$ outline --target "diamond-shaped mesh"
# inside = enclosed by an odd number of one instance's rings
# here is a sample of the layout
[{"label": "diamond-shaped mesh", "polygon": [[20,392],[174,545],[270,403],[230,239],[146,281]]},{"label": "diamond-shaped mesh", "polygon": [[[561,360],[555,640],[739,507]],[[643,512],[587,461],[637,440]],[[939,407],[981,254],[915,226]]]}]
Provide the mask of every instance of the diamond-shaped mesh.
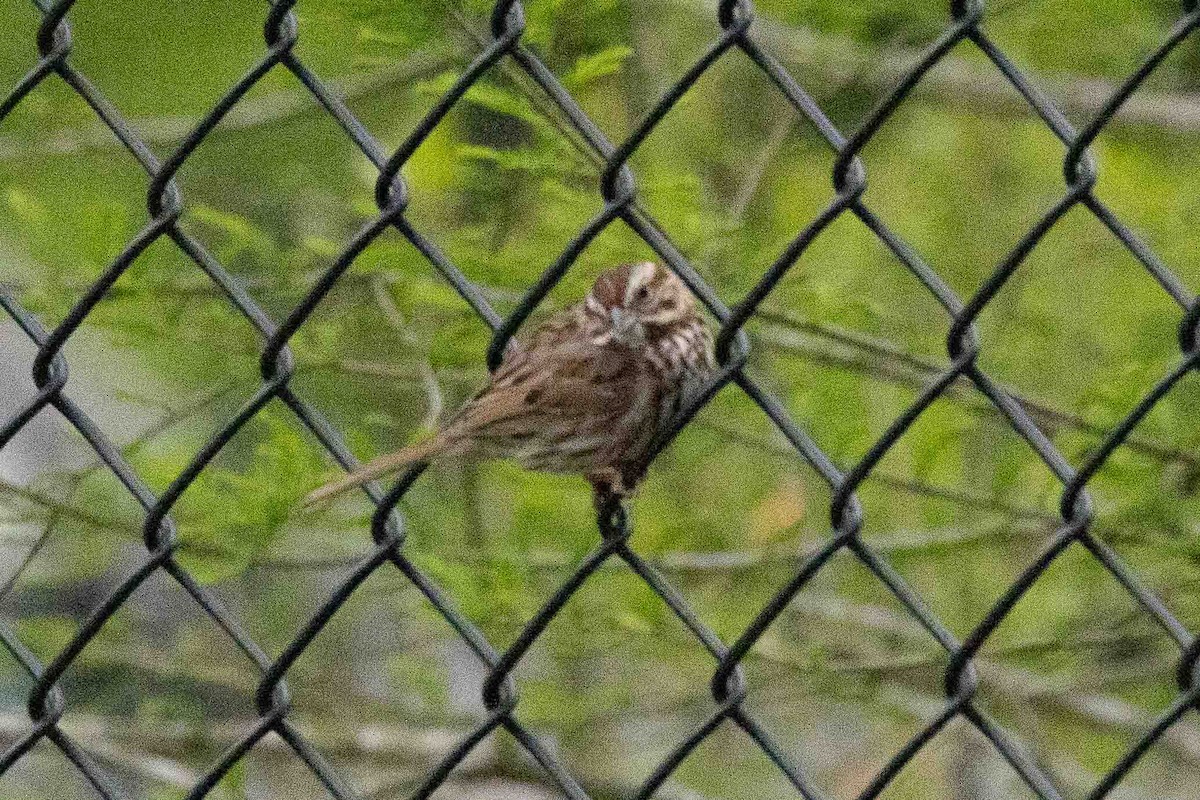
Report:
[{"label": "diamond-shaped mesh", "polygon": [[[1089,798],[1108,797],[1140,758],[1200,699],[1197,641],[1108,546],[1093,536],[1088,482],[1158,402],[1200,359],[1200,304],[1152,250],[1092,192],[1098,174],[1088,147],[1143,82],[1200,24],[1196,0],[1185,0],[1179,19],[1144,64],[1123,82],[1084,129],[1078,130],[985,33],[983,0],[953,0],[947,27],[854,132],[843,135],[790,72],[756,40],[750,2],[720,1],[708,50],[669,88],[626,141],[612,144],[541,60],[522,43],[524,12],[517,0],[498,1],[492,12],[490,38],[469,66],[394,153],[387,153],[339,99],[292,51],[298,35],[292,0],[270,3],[264,25],[266,53],[216,104],[165,160],[158,160],[102,92],[72,65],[71,0],[36,0],[43,17],[37,38],[38,63],[0,104],[0,122],[44,80],[62,80],[82,98],[145,170],[150,221],[55,328],[49,331],[2,286],[0,304],[38,349],[32,373],[37,395],[0,427],[1,448],[47,405],[55,409],[80,433],[145,512],[142,564],[110,593],[50,663],[41,663],[9,628],[0,626],[0,639],[35,681],[27,701],[32,726],[0,756],[0,776],[44,739],[59,749],[102,798],[123,796],[104,768],[58,725],[68,701],[57,682],[130,595],[157,571],[170,575],[261,672],[256,698],[259,723],[206,770],[187,796],[202,798],[263,738],[273,732],[282,738],[335,799],[358,796],[332,763],[317,752],[289,719],[288,670],[326,624],[375,570],[399,570],[430,602],[488,669],[482,699],[489,714],[426,775],[415,797],[430,796],[481,741],[496,729],[504,728],[570,798],[590,797],[565,764],[517,719],[518,694],[511,674],[569,598],[609,559],[624,561],[670,608],[715,661],[711,690],[717,710],[646,776],[635,797],[651,797],[692,751],[722,726],[736,726],[776,764],[799,796],[813,800],[826,796],[743,702],[752,691],[738,665],[776,618],[836,553],[844,551],[862,563],[946,652],[945,698],[941,708],[872,778],[859,797],[874,798],[951,721],[962,718],[984,735],[1036,796],[1050,800],[1063,796],[1050,777],[974,699],[978,683],[971,661],[1017,602],[1071,543],[1081,544],[1178,645],[1178,696],[1092,790]],[[391,227],[412,244],[494,331],[486,362],[494,369],[510,339],[596,236],[613,223],[630,227],[688,284],[719,321],[717,378],[656,440],[659,452],[718,391],[732,384],[749,397],[832,488],[832,537],[806,559],[731,645],[717,638],[670,583],[630,546],[630,524],[622,507],[606,508],[597,519],[602,539],[524,628],[512,646],[499,652],[404,553],[405,523],[395,507],[421,473],[414,469],[389,490],[372,484],[374,550],[340,584],[277,658],[266,655],[229,611],[178,562],[171,508],[228,441],[272,400],[282,400],[339,463],[349,470],[357,464],[339,433],[290,385],[295,367],[288,343],[365,248]],[[1070,465],[1025,409],[978,365],[982,347],[973,323],[1056,222],[1077,207],[1093,214],[1181,307],[1180,360],[1079,465]],[[745,367],[749,345],[742,328],[815,238],[845,213],[860,219],[944,308],[951,329],[946,346],[951,360],[857,462],[842,471]],[[855,491],[920,415],[961,379],[969,381],[1062,483],[1060,527],[973,631],[959,642],[861,533],[864,513]],[[955,47],[968,44],[978,49],[1063,144],[1066,189],[971,297],[963,299],[867,205],[866,170],[858,156],[929,71]],[[639,201],[629,159],[697,80],[741,50],[834,151],[834,200],[790,242],[752,290],[731,309],[725,307]],[[506,319],[496,313],[473,283],[405,216],[409,189],[399,173],[440,121],[488,71],[507,61],[536,83],[603,165],[599,189],[604,207],[562,252]],[[377,215],[357,233],[284,321],[278,323],[259,307],[207,248],[178,224],[186,200],[175,178],[181,167],[238,101],[272,70],[289,71],[377,168]],[[138,255],[159,240],[170,240],[262,335],[261,387],[159,496],[151,491],[104,432],[70,397],[65,345]]]}]

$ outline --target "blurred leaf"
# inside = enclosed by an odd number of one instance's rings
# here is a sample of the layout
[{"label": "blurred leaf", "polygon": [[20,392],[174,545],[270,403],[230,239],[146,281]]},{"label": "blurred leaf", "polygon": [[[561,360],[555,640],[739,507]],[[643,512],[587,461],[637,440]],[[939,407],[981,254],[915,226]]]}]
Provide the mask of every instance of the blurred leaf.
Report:
[{"label": "blurred leaf", "polygon": [[265,429],[246,468],[238,470],[214,464],[204,470],[185,494],[185,513],[180,523],[182,543],[179,560],[202,582],[210,582],[238,574],[279,536],[288,523],[300,497],[315,485],[322,466],[315,453],[290,420],[268,410],[256,417],[257,426]]},{"label": "blurred leaf", "polygon": [[563,78],[563,84],[569,89],[578,90],[599,79],[619,72],[627,58],[634,53],[633,49],[625,45],[615,45],[594,53],[579,57],[570,71]]}]

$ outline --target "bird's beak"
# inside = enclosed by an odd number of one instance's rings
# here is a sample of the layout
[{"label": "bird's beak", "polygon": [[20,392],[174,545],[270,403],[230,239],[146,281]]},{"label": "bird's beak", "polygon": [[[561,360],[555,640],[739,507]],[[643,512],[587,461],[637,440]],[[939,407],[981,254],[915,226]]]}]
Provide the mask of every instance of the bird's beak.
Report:
[{"label": "bird's beak", "polygon": [[631,347],[639,346],[644,343],[644,331],[636,316],[627,312],[621,308],[617,307],[610,310],[610,317],[612,324],[614,340],[624,345]]}]

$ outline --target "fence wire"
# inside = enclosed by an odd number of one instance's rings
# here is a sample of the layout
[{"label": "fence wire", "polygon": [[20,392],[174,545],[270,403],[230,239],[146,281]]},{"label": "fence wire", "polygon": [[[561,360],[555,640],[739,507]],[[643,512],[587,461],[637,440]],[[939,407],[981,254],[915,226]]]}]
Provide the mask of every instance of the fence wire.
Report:
[{"label": "fence wire", "polygon": [[[48,330],[2,286],[0,304],[38,349],[31,372],[37,395],[0,427],[0,449],[47,406],[55,409],[75,428],[144,510],[142,563],[111,592],[49,664],[40,662],[9,627],[0,624],[0,640],[34,680],[27,702],[31,725],[0,757],[0,777],[43,739],[56,746],[101,798],[125,797],[105,768],[59,725],[68,703],[58,681],[114,613],[150,576],[163,571],[188,594],[262,674],[255,696],[258,724],[212,763],[186,796],[201,799],[269,733],[278,734],[335,799],[358,798],[352,786],[289,721],[288,669],[369,575],[380,569],[398,569],[449,623],[488,671],[482,694],[488,716],[431,769],[413,798],[428,798],[481,741],[498,728],[507,731],[569,799],[590,798],[568,766],[519,721],[514,670],[569,598],[609,559],[621,560],[667,604],[714,660],[711,692],[716,708],[702,725],[672,748],[632,796],[651,798],[691,752],[723,725],[736,726],[764,752],[805,800],[829,797],[744,705],[752,688],[741,672],[740,662],[791,601],[838,552],[847,551],[872,573],[948,655],[942,709],[879,770],[858,798],[877,798],[901,770],[951,721],[962,718],[975,727],[1041,800],[1064,796],[1049,775],[974,699],[978,682],[971,660],[1022,597],[1063,551],[1076,542],[1106,569],[1178,646],[1177,697],[1086,796],[1106,798],[1154,743],[1200,699],[1198,641],[1107,545],[1093,535],[1088,483],[1145,416],[1200,359],[1200,303],[1158,256],[1093,193],[1098,168],[1088,148],[1135,91],[1200,24],[1197,0],[1184,0],[1179,18],[1147,60],[1119,86],[1089,123],[1079,131],[985,33],[983,0],[952,0],[946,29],[852,133],[843,135],[793,75],[755,39],[753,7],[742,0],[720,0],[708,49],[662,96],[626,141],[611,143],[538,56],[523,44],[524,12],[518,0],[496,2],[485,46],[395,152],[387,153],[332,90],[296,56],[296,0],[276,0],[268,5],[264,27],[265,53],[161,162],[95,84],[72,65],[71,0],[34,0],[42,15],[35,66],[0,103],[0,122],[45,80],[60,79],[85,101],[147,174],[150,220],[54,330]],[[500,652],[404,554],[405,522],[395,507],[421,474],[416,468],[387,489],[375,483],[364,489],[377,507],[370,527],[375,547],[338,586],[281,654],[273,658],[255,643],[237,619],[177,561],[172,507],[229,440],[273,399],[282,400],[343,468],[359,465],[338,432],[290,384],[296,365],[287,344],[364,249],[391,227],[405,237],[494,331],[486,361],[494,370],[510,339],[600,232],[618,222],[633,230],[684,280],[720,322],[717,346],[721,368],[707,388],[656,440],[659,452],[717,392],[732,384],[751,398],[832,489],[831,537],[809,556],[731,645],[720,640],[697,616],[679,592],[630,546],[630,522],[620,505],[599,512],[600,542],[534,616],[511,647]],[[1077,206],[1088,211],[1126,248],[1180,307],[1180,360],[1082,462],[1072,466],[1022,407],[977,365],[982,343],[973,322],[1056,223]],[[845,213],[858,218],[941,305],[951,326],[946,346],[951,361],[858,461],[844,472],[745,368],[749,345],[742,328],[815,238]],[[961,379],[971,382],[1062,484],[1059,527],[979,624],[959,642],[879,553],[860,537],[864,512],[855,491],[923,411]],[[975,294],[963,300],[866,202],[866,168],[858,156],[929,71],[956,46],[976,47],[1063,144],[1065,191],[999,264]],[[740,50],[834,152],[834,199],[787,246],[752,290],[731,309],[724,306],[652,216],[639,203],[629,159],[697,80],[723,58],[737,58]],[[176,173],[226,115],[269,71],[290,71],[378,170],[375,196],[379,214],[360,229],[286,319],[277,323],[256,303],[206,247],[178,224],[185,207]],[[468,89],[503,61],[512,64],[536,84],[602,164],[598,191],[605,204],[505,318],[493,310],[470,279],[409,221],[403,167]],[[97,424],[70,397],[64,347],[128,267],[152,244],[166,238],[207,276],[263,337],[260,387],[159,496],[151,491]]]}]

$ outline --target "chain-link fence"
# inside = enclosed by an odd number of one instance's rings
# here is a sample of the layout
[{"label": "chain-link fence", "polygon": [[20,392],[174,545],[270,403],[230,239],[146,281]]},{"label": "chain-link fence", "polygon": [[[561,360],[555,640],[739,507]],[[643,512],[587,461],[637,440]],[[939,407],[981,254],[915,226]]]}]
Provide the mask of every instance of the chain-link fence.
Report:
[{"label": "chain-link fence", "polygon": [[[1143,755],[1200,700],[1200,644],[1113,550],[1093,534],[1088,482],[1155,406],[1200,361],[1200,303],[1145,242],[1093,193],[1098,171],[1088,148],[1141,85],[1200,25],[1200,6],[1185,0],[1177,22],[1139,69],[1121,84],[1087,125],[1078,130],[986,34],[984,0],[953,0],[944,32],[852,133],[839,131],[797,79],[757,41],[751,3],[723,0],[716,11],[711,47],[667,91],[624,142],[611,143],[541,59],[523,44],[524,14],[517,0],[498,1],[491,16],[490,41],[396,151],[388,154],[341,101],[292,51],[299,33],[292,0],[276,0],[265,10],[265,54],[161,161],[104,95],[72,62],[71,0],[37,0],[42,16],[34,68],[0,103],[0,123],[43,81],[62,81],[81,97],[146,172],[150,221],[59,324],[49,331],[8,291],[0,287],[0,305],[38,348],[32,374],[37,396],[2,423],[1,448],[46,407],[53,407],[80,433],[143,509],[145,554],[139,567],[112,591],[50,662],[40,662],[10,628],[0,626],[0,639],[35,681],[28,698],[29,728],[0,755],[0,777],[42,740],[53,743],[105,799],[125,796],[103,766],[59,724],[69,703],[59,679],[131,595],[157,572],[171,576],[262,673],[256,695],[258,724],[209,767],[187,796],[204,797],[270,732],[279,735],[335,798],[355,798],[355,789],[292,723],[286,678],[293,664],[356,590],[377,570],[399,570],[454,629],[488,671],[482,694],[488,716],[429,770],[415,797],[430,797],[481,741],[500,728],[509,733],[569,798],[590,797],[567,764],[518,719],[519,698],[512,674],[571,596],[610,559],[624,562],[672,610],[713,659],[711,716],[669,752],[632,796],[652,797],[696,748],[724,725],[739,728],[778,768],[800,796],[813,800],[830,796],[807,777],[797,754],[780,743],[743,702],[755,691],[739,665],[772,623],[837,553],[848,552],[876,577],[948,655],[943,706],[872,778],[860,798],[879,797],[903,768],[953,720],[965,720],[985,736],[1036,796],[1050,800],[1064,796],[1052,778],[975,699],[978,682],[971,660],[1028,590],[1071,544],[1081,544],[1179,647],[1176,699],[1088,793],[1091,798],[1109,797]],[[421,474],[416,469],[391,486],[365,489],[377,507],[371,528],[375,548],[332,592],[298,635],[274,658],[254,642],[239,620],[179,563],[172,506],[238,431],[274,399],[282,401],[345,469],[358,465],[338,431],[291,386],[296,367],[288,343],[368,245],[391,228],[400,233],[494,331],[486,362],[495,369],[510,339],[598,235],[613,224],[630,227],[685,281],[719,321],[719,375],[658,440],[663,448],[718,391],[733,384],[748,396],[831,487],[831,534],[731,644],[714,635],[667,579],[630,546],[630,522],[620,507],[599,518],[600,542],[528,623],[511,647],[498,651],[404,551],[405,521],[395,507]],[[745,368],[749,345],[742,328],[814,240],[843,214],[859,218],[939,302],[950,322],[949,363],[858,462],[843,471]],[[978,365],[982,347],[973,323],[1041,240],[1068,212],[1088,211],[1133,255],[1180,308],[1179,361],[1080,464],[1070,464],[1022,406]],[[971,383],[1061,482],[1061,524],[981,622],[960,642],[887,561],[859,535],[864,515],[855,491],[920,415],[962,378]],[[1064,146],[1065,190],[973,295],[963,299],[871,209],[861,152],[927,74],[958,45],[975,47]],[[642,204],[628,160],[708,69],[741,51],[835,153],[833,201],[794,238],[749,294],[727,309]],[[500,317],[471,280],[406,217],[408,187],[400,172],[436,126],[482,76],[505,61],[536,83],[602,165],[599,191],[604,206],[528,290],[512,315]],[[285,320],[271,318],[203,244],[179,225],[186,198],[175,176],[238,101],[274,69],[292,73],[378,170],[375,197],[379,213],[354,236]],[[159,240],[167,240],[201,270],[262,336],[261,387],[158,496],[152,492],[105,433],[71,397],[64,347],[135,259]]]}]

